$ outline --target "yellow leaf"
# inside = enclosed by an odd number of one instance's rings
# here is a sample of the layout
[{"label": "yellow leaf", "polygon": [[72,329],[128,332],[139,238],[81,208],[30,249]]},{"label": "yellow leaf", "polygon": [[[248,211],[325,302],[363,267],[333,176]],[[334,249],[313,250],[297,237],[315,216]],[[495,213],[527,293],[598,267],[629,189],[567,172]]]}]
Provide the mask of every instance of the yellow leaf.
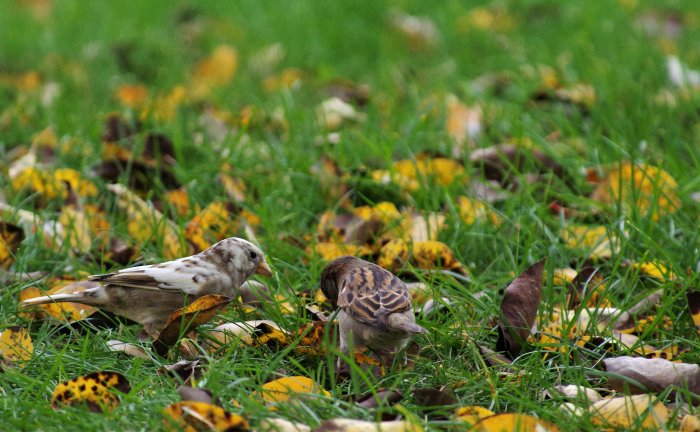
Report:
[{"label": "yellow leaf", "polygon": [[425,241],[413,243],[413,256],[416,267],[423,269],[433,269],[440,268],[462,272],[464,271],[462,264],[457,261],[451,249],[444,243],[437,241]]},{"label": "yellow leaf", "polygon": [[469,106],[462,104],[456,97],[451,96],[448,101],[447,106],[448,114],[447,112],[446,129],[447,133],[454,141],[457,146],[461,146],[476,138],[481,132],[483,127],[482,122],[482,109],[478,106]]},{"label": "yellow leaf", "polygon": [[297,398],[299,394],[316,394],[330,397],[330,393],[324,389],[318,384],[310,378],[302,376],[292,376],[278,379],[267,383],[262,386],[260,394],[262,398],[265,402],[286,402],[293,398]]},{"label": "yellow leaf", "polygon": [[617,253],[619,246],[619,241],[612,232],[610,234],[605,226],[592,226],[571,224],[565,227],[560,231],[560,235],[565,244],[572,249],[582,249],[587,251],[592,259],[606,259],[612,257],[613,253]]},{"label": "yellow leaf", "polygon": [[191,212],[190,204],[189,195],[186,190],[182,188],[179,188],[174,190],[170,190],[165,193],[165,200],[171,205],[174,210],[176,215],[182,217],[187,216]]},{"label": "yellow leaf", "polygon": [[639,272],[647,276],[649,276],[661,281],[674,281],[678,280],[678,276],[671,271],[662,263],[658,261],[646,261],[648,262],[636,263],[631,264],[633,268],[639,270]]},{"label": "yellow leaf", "polygon": [[679,432],[700,432],[700,419],[696,415],[686,414],[682,419],[680,425]]},{"label": "yellow leaf", "polygon": [[164,424],[166,431],[180,431],[193,432],[209,430],[210,431],[245,431],[249,430],[249,426],[246,420],[238,415],[230,413],[218,406],[203,402],[189,401],[182,401],[170,405],[164,409],[163,413],[165,417]]},{"label": "yellow leaf", "polygon": [[191,253],[187,245],[181,245],[178,227],[160,212],[122,185],[113,184],[106,187],[118,196],[117,204],[128,216],[127,229],[130,234],[137,242],[162,241],[162,255],[168,259],[175,259]]},{"label": "yellow leaf", "polygon": [[81,254],[86,254],[91,250],[93,235],[89,222],[85,214],[71,206],[64,206],[59,217],[59,223],[63,226],[65,239],[69,243],[71,250]]},{"label": "yellow leaf", "polygon": [[17,226],[0,220],[0,266],[5,269],[8,269],[14,261],[14,254],[25,237],[23,229]]},{"label": "yellow leaf", "polygon": [[81,197],[96,197],[98,193],[96,185],[90,181],[82,178],[79,172],[73,169],[67,168],[59,168],[54,171],[53,175],[56,181],[62,183],[64,182],[70,185],[71,189]]},{"label": "yellow leaf", "polygon": [[230,236],[232,232],[236,232],[238,228],[236,217],[231,211],[232,205],[219,201],[214,201],[192,218],[185,228],[185,236],[195,247],[197,251],[201,251],[207,248],[211,245],[221,240]]},{"label": "yellow leaf", "polygon": [[20,172],[18,175],[12,178],[11,183],[14,190],[18,192],[24,190],[28,190],[43,195],[46,199],[50,200],[59,198],[64,200],[67,196],[67,192],[62,182],[57,179],[46,171],[37,167],[28,167]]},{"label": "yellow leaf", "polygon": [[473,425],[473,430],[487,432],[528,432],[532,431],[543,432],[558,432],[560,428],[550,423],[529,415],[514,413],[506,413],[502,414],[498,414],[484,418]]},{"label": "yellow leaf", "polygon": [[468,225],[471,225],[477,222],[477,221],[484,224],[490,224],[496,226],[500,226],[503,221],[500,215],[488,206],[482,201],[476,199],[472,199],[464,196],[457,197],[457,202],[459,214],[464,223]]},{"label": "yellow leaf", "polygon": [[663,215],[673,213],[681,207],[680,200],[676,197],[677,184],[674,178],[664,170],[650,165],[642,164],[633,164],[629,162],[622,162],[611,169],[606,177],[598,186],[592,195],[593,199],[606,204],[612,204],[621,203],[623,211],[629,213],[636,209],[642,216],[649,215],[655,222]]},{"label": "yellow leaf", "polygon": [[190,95],[195,99],[201,99],[208,96],[212,88],[226,85],[234,78],[238,65],[238,56],[237,51],[233,47],[226,45],[218,45],[210,56],[203,60],[196,66],[191,79],[190,86]]},{"label": "yellow leaf", "polygon": [[148,97],[148,91],[145,86],[138,84],[126,84],[119,86],[115,94],[115,98],[125,107],[134,109],[142,107],[145,103]]},{"label": "yellow leaf", "polygon": [[608,399],[604,399],[592,405],[589,409],[592,416],[592,422],[597,425],[605,427],[616,428],[639,428],[657,430],[663,429],[670,417],[668,409],[652,395],[644,394],[639,395],[618,397]]},{"label": "yellow leaf", "polygon": [[456,409],[455,414],[458,419],[472,425],[485,418],[494,415],[495,413],[487,409],[480,406],[465,406]]},{"label": "yellow leaf", "polygon": [[0,356],[7,362],[22,367],[32,358],[33,352],[33,344],[27,329],[15,326],[5,329],[0,335]]},{"label": "yellow leaf", "polygon": [[270,76],[263,80],[262,84],[264,91],[269,93],[284,89],[290,89],[299,86],[302,82],[304,75],[300,69],[294,68],[287,68],[278,74]]},{"label": "yellow leaf", "polygon": [[209,333],[210,339],[210,352],[214,352],[224,346],[238,340],[250,346],[255,347],[266,345],[272,342],[276,343],[282,346],[288,345],[290,339],[287,333],[280,328],[277,324],[272,321],[266,320],[256,320],[234,323],[226,323],[218,326]]},{"label": "yellow leaf", "polygon": [[391,271],[395,271],[403,267],[408,261],[410,257],[410,253],[408,245],[404,240],[398,239],[387,242],[381,249],[377,264],[386,269]]},{"label": "yellow leaf", "polygon": [[323,422],[317,430],[328,432],[423,432],[423,428],[419,425],[403,420],[385,421],[376,423],[372,422],[353,419],[338,418],[329,420]]},{"label": "yellow leaf", "polygon": [[96,372],[67,381],[60,384],[56,387],[52,395],[51,402],[52,407],[56,409],[63,405],[72,405],[86,404],[91,411],[96,412],[112,411],[119,403],[117,395],[111,390],[115,389],[123,393],[128,393],[130,390],[130,385],[127,379],[122,375],[118,373],[105,371],[106,372]]},{"label": "yellow leaf", "polygon": [[383,222],[387,224],[391,223],[402,217],[395,205],[390,202],[380,202],[373,206],[361,206],[354,209],[353,213],[362,219],[367,221],[375,219]]},{"label": "yellow leaf", "polygon": [[371,249],[363,245],[359,245],[327,242],[320,242],[313,245],[314,246],[307,247],[307,254],[314,254],[319,256],[327,262],[345,255],[361,256],[369,256],[373,253]]},{"label": "yellow leaf", "polygon": [[[37,308],[41,313],[22,313],[34,319],[45,319],[49,316],[63,322],[72,322],[81,320],[95,313],[97,309],[91,306],[70,302],[63,302],[38,305]],[[46,295],[64,294],[68,294],[92,288],[99,286],[99,283],[91,281],[77,281],[69,279],[63,279],[57,278],[50,281],[51,288],[47,291],[43,292],[36,287],[30,287],[22,290],[19,295],[19,300],[21,301]]]},{"label": "yellow leaf", "polygon": [[568,267],[566,268],[562,268],[554,269],[552,276],[552,281],[553,285],[558,286],[565,286],[568,284],[573,282],[576,277],[577,273],[573,268]]},{"label": "yellow leaf", "polygon": [[463,32],[473,28],[481,30],[491,30],[503,32],[511,29],[515,24],[514,20],[503,7],[477,7],[472,9],[468,14],[459,18],[457,24],[458,28]]}]

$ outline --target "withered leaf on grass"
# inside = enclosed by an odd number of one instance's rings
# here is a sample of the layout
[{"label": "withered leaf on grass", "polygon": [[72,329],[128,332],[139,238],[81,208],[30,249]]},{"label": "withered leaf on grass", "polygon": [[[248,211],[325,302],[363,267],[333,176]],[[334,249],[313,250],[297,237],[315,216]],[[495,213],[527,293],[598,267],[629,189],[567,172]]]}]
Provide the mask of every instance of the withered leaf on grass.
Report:
[{"label": "withered leaf on grass", "polygon": [[190,401],[197,402],[212,403],[213,399],[212,394],[209,390],[201,388],[192,387],[188,385],[182,385],[177,388],[177,391],[182,401]]},{"label": "withered leaf on grass", "polygon": [[[614,358],[604,359],[606,371],[611,374],[608,379],[608,385],[615,390],[620,391],[629,390],[632,394],[647,392],[658,393],[670,387],[688,390],[696,395],[700,396],[700,366],[696,364],[677,363],[662,359],[650,359],[639,357],[622,356]],[[624,379],[618,376],[629,378],[639,384]]]},{"label": "withered leaf on grass", "polygon": [[445,407],[450,409],[459,402],[451,389],[446,386],[444,386],[437,388],[425,388],[413,390],[413,394],[416,405],[431,413],[431,418],[447,418],[439,413],[443,410],[446,414]]},{"label": "withered leaf on grass", "polygon": [[249,430],[249,426],[246,420],[238,415],[230,413],[218,406],[203,402],[191,401],[182,401],[170,405],[163,410],[164,420],[164,426],[166,431],[183,431],[191,432],[211,430],[212,431],[245,431]]},{"label": "withered leaf on grass", "polygon": [[16,365],[22,368],[32,358],[33,352],[33,343],[27,329],[17,326],[12,326],[4,330],[0,335],[0,351],[1,363]]},{"label": "withered leaf on grass", "polygon": [[232,301],[233,299],[229,297],[218,295],[207,295],[197,299],[186,307],[175,311],[171,314],[165,326],[160,332],[153,345],[155,352],[162,356],[176,343],[181,334],[185,334],[202,324],[210,321],[217,312]]},{"label": "withered leaf on grass", "polygon": [[397,390],[390,390],[380,389],[375,392],[372,392],[359,398],[356,402],[357,405],[366,408],[376,408],[382,405],[392,405],[399,402],[403,399],[403,394]]},{"label": "withered leaf on grass", "polygon": [[456,409],[455,412],[455,416],[461,421],[468,423],[469,425],[473,425],[483,419],[491,416],[496,414],[492,411],[487,409],[480,406],[464,406]]},{"label": "withered leaf on grass", "polygon": [[20,244],[24,239],[25,237],[23,229],[17,226],[0,220],[0,266],[5,270],[9,268],[14,261],[14,255]]},{"label": "withered leaf on grass", "polygon": [[285,402],[298,399],[303,395],[318,395],[330,397],[330,393],[324,389],[320,385],[310,378],[302,376],[292,376],[281,378],[264,384],[257,395],[264,401],[269,403],[280,402]]},{"label": "withered leaf on grass", "polygon": [[499,337],[497,343],[497,350],[506,352],[513,358],[519,355],[530,333],[536,318],[541,298],[542,280],[543,269],[546,259],[543,259],[529,267],[507,287],[501,306],[501,316],[499,320]]},{"label": "withered leaf on grass", "polygon": [[356,432],[360,431],[375,432],[422,432],[423,428],[419,425],[403,420],[388,421],[376,423],[372,422],[352,419],[340,418],[323,421],[314,432]]},{"label": "withered leaf on grass", "polygon": [[470,160],[475,166],[483,171],[485,177],[489,180],[496,180],[503,184],[508,184],[512,182],[515,175],[520,174],[531,164],[539,172],[552,172],[558,177],[566,180],[570,178],[565,168],[540,150],[527,148],[523,146],[508,144],[501,144],[486,148],[475,150],[470,155]]},{"label": "withered leaf on grass", "polygon": [[97,412],[112,411],[119,403],[118,397],[112,390],[117,390],[123,393],[128,393],[130,390],[130,385],[127,379],[121,374],[114,372],[105,371],[103,372],[96,372],[83,376],[78,377],[60,384],[56,387],[52,395],[51,404],[54,409],[58,408],[62,405],[72,405],[87,404],[90,411]]},{"label": "withered leaf on grass", "polygon": [[150,358],[148,354],[144,348],[130,343],[124,342],[117,340],[110,340],[106,342],[110,351],[115,352],[121,352],[133,357],[141,358],[146,360]]}]

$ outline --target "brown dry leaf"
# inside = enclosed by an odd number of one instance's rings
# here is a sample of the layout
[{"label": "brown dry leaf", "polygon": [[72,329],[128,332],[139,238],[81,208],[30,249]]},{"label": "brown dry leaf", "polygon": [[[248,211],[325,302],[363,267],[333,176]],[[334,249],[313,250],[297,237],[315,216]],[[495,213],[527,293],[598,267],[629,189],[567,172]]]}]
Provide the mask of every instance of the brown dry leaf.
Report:
[{"label": "brown dry leaf", "polygon": [[700,335],[700,291],[688,291],[686,294],[688,304],[692,319],[697,331]]},{"label": "brown dry leaf", "polygon": [[122,352],[130,356],[147,360],[151,358],[150,357],[144,348],[131,343],[124,342],[117,340],[110,340],[106,342],[110,351],[115,352]]},{"label": "brown dry leaf", "polygon": [[589,257],[596,260],[601,259],[608,259],[619,252],[620,242],[615,233],[608,230],[606,226],[601,225],[595,226],[570,224],[560,230],[560,235],[565,244],[572,249],[579,249],[585,251]]},{"label": "brown dry leaf", "polygon": [[433,388],[413,389],[413,395],[416,405],[422,407],[440,407],[444,406],[455,405],[458,401],[453,392],[448,386],[444,386],[437,388]]},{"label": "brown dry leaf", "polygon": [[162,241],[162,254],[167,259],[174,259],[191,254],[190,250],[185,244],[181,244],[178,227],[161,213],[122,185],[112,184],[106,187],[118,196],[117,203],[120,209],[128,215],[128,223],[127,228],[129,233],[137,242]]},{"label": "brown dry leaf", "polygon": [[15,253],[24,239],[25,237],[24,230],[21,228],[8,222],[0,221],[0,267],[6,270],[14,263]]},{"label": "brown dry leaf", "polygon": [[568,178],[565,168],[540,150],[529,148],[523,145],[507,144],[501,144],[476,150],[470,153],[470,162],[481,171],[488,180],[495,180],[503,184],[512,184],[514,174],[521,174],[531,161],[539,173],[552,172],[558,177],[563,179]]},{"label": "brown dry leaf", "polygon": [[11,364],[19,367],[23,367],[31,360],[33,353],[33,343],[27,329],[17,326],[13,326],[5,329],[0,335],[0,355],[3,364]]},{"label": "brown dry leaf", "polygon": [[495,415],[495,413],[483,407],[479,406],[464,406],[456,409],[455,414],[458,420],[462,421],[472,426],[481,420],[490,416]]},{"label": "brown dry leaf", "polygon": [[182,401],[170,405],[163,410],[164,420],[164,426],[166,431],[184,431],[188,432],[207,431],[215,431],[219,432],[230,431],[245,431],[249,430],[249,426],[246,420],[238,415],[230,413],[218,406],[203,402],[189,401]]},{"label": "brown dry leaf", "polygon": [[529,415],[514,413],[495,414],[494,415],[484,418],[473,425],[473,430],[487,432],[500,432],[504,431],[515,432],[527,432],[531,431],[544,432],[558,432],[559,428],[553,424]]},{"label": "brown dry leaf", "polygon": [[669,419],[670,415],[668,409],[652,395],[640,394],[641,395],[617,397],[608,399],[604,399],[592,405],[589,410],[592,416],[592,422],[597,425],[608,428],[627,428],[625,429],[637,428],[657,430],[664,428]]},{"label": "brown dry leaf", "polygon": [[58,385],[53,392],[51,400],[51,404],[54,409],[60,408],[63,405],[69,405],[73,406],[82,404],[86,404],[89,410],[95,412],[103,412],[113,410],[119,403],[118,397],[112,390],[117,390],[123,393],[128,393],[130,390],[130,385],[127,379],[122,375],[116,372],[105,371],[103,372],[96,372],[67,381]]},{"label": "brown dry leaf", "polygon": [[339,418],[337,419],[327,420],[321,423],[319,427],[315,429],[315,432],[423,432],[423,428],[419,425],[403,420],[386,421],[377,423],[359,420]]},{"label": "brown dry leaf", "polygon": [[232,81],[237,71],[238,65],[238,54],[235,48],[228,45],[219,45],[214,50],[211,55],[197,64],[191,78],[190,83],[189,94],[193,99],[198,100],[206,98],[210,93],[213,88],[225,86]]},{"label": "brown dry leaf", "polygon": [[[615,390],[621,391],[629,389],[633,394],[647,392],[658,393],[670,387],[685,388],[696,395],[700,395],[700,366],[696,364],[676,363],[663,359],[650,359],[639,357],[622,356],[622,357],[604,359],[605,368],[610,375],[608,379],[608,385]],[[629,378],[639,383],[641,387],[616,376],[619,375]]]},{"label": "brown dry leaf", "polygon": [[513,358],[517,357],[522,350],[524,344],[530,334],[537,315],[542,292],[542,275],[546,258],[526,268],[507,288],[501,306],[501,316],[499,320],[499,338],[497,342],[497,351],[507,352]]},{"label": "brown dry leaf", "polygon": [[623,211],[630,213],[638,212],[643,217],[647,215],[657,222],[661,216],[673,213],[680,208],[681,204],[676,194],[677,184],[674,178],[665,171],[655,166],[642,164],[633,164],[629,162],[623,162],[616,165],[609,170],[607,175],[592,194],[591,198],[600,202],[611,205],[621,204]]},{"label": "brown dry leaf", "polygon": [[155,352],[162,356],[177,342],[181,334],[186,334],[198,326],[210,321],[218,311],[231,302],[232,298],[220,295],[205,295],[195,300],[184,308],[174,311],[167,320],[166,324],[157,336],[153,345]]},{"label": "brown dry leaf", "polygon": [[265,383],[261,388],[260,393],[255,393],[256,397],[260,397],[264,401],[268,403],[282,403],[296,400],[303,395],[319,395],[327,397],[331,397],[331,394],[310,378],[302,376],[289,376]]},{"label": "brown dry leaf", "polygon": [[[21,312],[26,316],[32,319],[42,320],[51,317],[66,323],[83,320],[96,312],[97,308],[79,303],[67,302],[52,303],[35,306],[39,312]],[[28,299],[47,295],[66,294],[73,293],[100,286],[99,282],[89,281],[76,281],[72,279],[64,279],[58,278],[50,281],[49,284],[51,287],[48,291],[42,292],[38,287],[30,287],[23,290],[19,293],[19,298],[20,302]]]},{"label": "brown dry leaf", "polygon": [[469,198],[465,196],[459,196],[457,199],[458,212],[463,222],[468,225],[471,225],[477,222],[494,226],[500,226],[503,222],[503,218],[494,210],[483,201],[476,199]]},{"label": "brown dry leaf", "polygon": [[125,107],[133,109],[139,109],[143,108],[148,98],[148,90],[144,85],[138,84],[124,84],[119,86],[115,92],[114,97]]}]

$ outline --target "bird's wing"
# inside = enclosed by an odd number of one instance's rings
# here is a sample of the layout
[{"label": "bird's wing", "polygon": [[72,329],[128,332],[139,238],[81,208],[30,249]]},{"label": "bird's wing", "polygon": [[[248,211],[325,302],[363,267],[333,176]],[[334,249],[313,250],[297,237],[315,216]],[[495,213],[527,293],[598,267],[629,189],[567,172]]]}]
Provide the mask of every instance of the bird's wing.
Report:
[{"label": "bird's wing", "polygon": [[180,291],[186,294],[194,295],[200,293],[213,276],[209,268],[198,266],[188,266],[176,261],[170,261],[162,264],[129,268],[113,273],[90,276],[90,280],[126,287],[144,289],[159,290]]},{"label": "bird's wing", "polygon": [[345,276],[341,284],[338,302],[338,306],[357,320],[364,323],[374,325],[383,323],[388,314],[410,310],[411,306],[411,298],[409,292],[404,283],[389,272],[378,266],[362,266],[350,270]]}]

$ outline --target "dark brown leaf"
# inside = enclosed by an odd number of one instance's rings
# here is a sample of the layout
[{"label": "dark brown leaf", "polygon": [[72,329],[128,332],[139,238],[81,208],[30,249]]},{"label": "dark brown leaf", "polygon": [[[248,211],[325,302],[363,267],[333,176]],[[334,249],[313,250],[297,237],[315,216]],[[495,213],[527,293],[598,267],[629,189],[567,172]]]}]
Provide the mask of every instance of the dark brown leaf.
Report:
[{"label": "dark brown leaf", "polygon": [[179,395],[182,401],[190,401],[210,403],[210,404],[219,405],[218,401],[214,400],[210,391],[205,389],[192,387],[187,385],[180,385],[177,389]]},{"label": "dark brown leaf", "polygon": [[519,355],[530,333],[536,318],[539,305],[541,298],[542,278],[543,269],[546,259],[542,259],[528,268],[507,287],[501,306],[501,316],[499,320],[499,337],[496,347],[497,351],[506,352],[513,358]]},{"label": "dark brown leaf", "polygon": [[359,406],[370,409],[385,405],[392,405],[398,402],[403,398],[403,394],[397,390],[392,390],[380,389],[375,392],[377,393],[372,392],[359,398],[356,402]]},{"label": "dark brown leaf", "polygon": [[495,180],[503,184],[511,184],[516,174],[523,174],[526,169],[531,165],[540,173],[551,172],[561,179],[569,179],[566,169],[553,159],[541,151],[511,144],[501,144],[485,148],[476,150],[470,154],[470,160],[477,168],[481,169],[486,179],[491,180]]}]

